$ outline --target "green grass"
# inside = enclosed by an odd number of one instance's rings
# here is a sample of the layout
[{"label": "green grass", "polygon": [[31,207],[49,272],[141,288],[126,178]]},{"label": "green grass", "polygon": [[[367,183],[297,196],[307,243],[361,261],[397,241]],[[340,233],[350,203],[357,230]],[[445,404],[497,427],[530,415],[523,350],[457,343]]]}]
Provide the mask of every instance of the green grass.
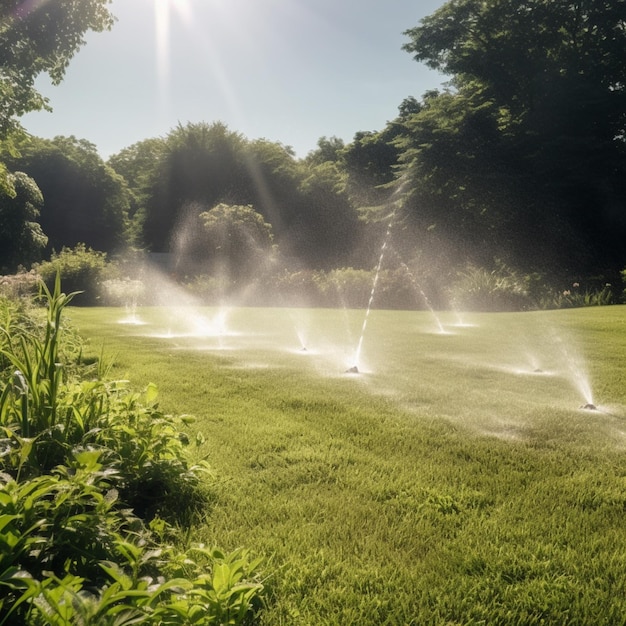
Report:
[{"label": "green grass", "polygon": [[[118,324],[124,313],[118,309],[72,309],[67,315],[88,340],[92,357],[103,352],[113,363],[112,376],[130,379],[138,388],[152,381],[159,386],[161,407],[169,412],[194,414],[207,441],[200,449],[215,470],[214,499],[204,522],[193,529],[192,539],[229,550],[244,546],[267,558],[269,601],[262,620],[265,625],[542,624],[626,624],[626,308],[618,306],[550,312],[471,315],[472,326],[455,327],[456,317],[445,313],[443,321],[450,334],[440,334],[428,313],[373,311],[368,321],[358,375],[349,374],[363,321],[363,311],[238,309],[227,312],[224,333],[206,337],[183,336],[190,311],[179,310],[173,319],[157,308],[140,311],[145,326]],[[579,409],[587,400],[575,380],[587,374],[598,412]],[[210,320],[219,312],[208,308],[201,312]],[[307,352],[301,351],[299,336],[306,337]]]}]

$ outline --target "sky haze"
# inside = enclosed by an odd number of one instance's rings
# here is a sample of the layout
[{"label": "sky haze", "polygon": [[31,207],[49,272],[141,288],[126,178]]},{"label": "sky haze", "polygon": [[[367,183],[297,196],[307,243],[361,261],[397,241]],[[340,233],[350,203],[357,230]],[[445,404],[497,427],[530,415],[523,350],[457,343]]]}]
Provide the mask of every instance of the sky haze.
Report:
[{"label": "sky haze", "polygon": [[250,139],[264,138],[291,146],[300,158],[315,147],[320,136],[337,136],[348,143],[357,131],[379,130],[397,114],[397,107],[407,95],[419,98],[425,90],[440,86],[447,78],[425,67],[400,48],[409,40],[402,34],[444,3],[440,0],[195,0],[113,0],[111,10],[118,19],[111,32],[87,34],[87,44],[73,59],[62,84],[54,88],[44,76],[37,85],[49,99],[54,112],[34,112],[21,118],[26,130],[35,135],[48,138],[70,134],[94,143],[104,158],[142,139],[166,135],[177,123],[221,121]]}]

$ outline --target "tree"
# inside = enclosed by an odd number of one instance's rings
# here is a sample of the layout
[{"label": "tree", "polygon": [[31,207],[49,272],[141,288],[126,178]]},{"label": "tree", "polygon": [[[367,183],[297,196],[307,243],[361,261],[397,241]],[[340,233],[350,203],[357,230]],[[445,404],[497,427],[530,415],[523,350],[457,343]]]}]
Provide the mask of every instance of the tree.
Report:
[{"label": "tree", "polygon": [[318,165],[306,168],[304,178],[300,186],[300,206],[288,240],[280,245],[292,256],[311,268],[327,270],[347,265],[360,260],[358,254],[364,225],[359,221],[358,214],[345,190],[345,177],[339,164],[327,161]]},{"label": "tree", "polygon": [[142,225],[145,219],[145,206],[150,194],[151,181],[156,180],[157,163],[158,165],[165,149],[165,140],[161,138],[149,138],[136,143],[111,156],[105,164],[110,167],[125,180],[129,191],[129,218],[131,222],[131,239],[139,243],[142,239]]},{"label": "tree", "polygon": [[[507,107],[516,118],[532,114],[558,92],[565,93],[586,88],[594,90],[605,102],[611,113],[609,139],[624,134],[626,118],[624,107],[626,64],[626,30],[625,26],[626,0],[455,0],[445,4],[432,15],[422,20],[422,25],[405,32],[412,39],[403,48],[432,68],[453,76],[456,85],[478,81],[499,104]],[[582,102],[581,106],[589,106],[590,102]]]},{"label": "tree", "polygon": [[258,139],[247,143],[244,153],[244,160],[248,182],[246,195],[240,201],[254,206],[267,222],[271,223],[276,239],[283,242],[290,237],[298,214],[301,195],[299,188],[302,177],[302,173],[292,149],[279,143],[263,139]]},{"label": "tree", "polygon": [[259,276],[270,267],[273,253],[274,253],[272,228],[251,205],[229,205],[220,203],[209,211],[200,214],[206,237],[208,261],[212,272],[218,274],[236,284]]},{"label": "tree", "polygon": [[341,157],[341,153],[345,147],[345,144],[343,140],[335,136],[328,138],[323,136],[317,140],[317,148],[314,150],[308,153],[305,159],[308,164],[313,165],[319,165],[326,162],[335,162],[339,161]]},{"label": "tree", "polygon": [[54,84],[60,83],[70,60],[85,42],[84,35],[89,29],[98,32],[112,28],[113,16],[106,7],[112,0],[56,0],[52,2],[25,2],[21,0],[3,0],[0,10],[0,139],[4,139],[19,126],[15,118],[28,112],[47,108],[48,104],[35,87],[35,80],[41,73],[47,73]]},{"label": "tree", "polygon": [[22,172],[17,172],[9,176],[9,182],[15,195],[0,191],[0,273],[14,273],[20,265],[27,267],[39,260],[48,240],[37,221],[43,201],[42,195],[34,180]]},{"label": "tree", "polygon": [[397,123],[388,123],[384,129],[378,132],[357,132],[352,141],[343,152],[342,164],[346,173],[346,189],[356,205],[362,207],[368,207],[380,205],[389,197],[390,193],[387,187],[396,177],[396,171],[400,152],[394,142],[399,130]]},{"label": "tree", "polygon": [[[324,183],[323,193],[318,185],[307,184],[315,168],[296,161],[292,150],[281,144],[262,139],[250,141],[219,123],[209,124],[202,123],[176,127],[166,138],[165,145],[150,178],[150,186],[146,197],[143,233],[145,244],[154,252],[172,252],[189,258],[191,249],[201,254],[202,238],[198,239],[199,215],[217,205],[252,206],[271,225],[277,242],[286,255],[299,258],[305,264],[324,264],[335,256],[328,251],[332,241],[342,250],[346,249],[345,241],[338,242],[337,233],[347,233],[341,222],[346,209],[346,199],[341,197],[334,179],[330,187]],[[355,222],[356,218],[353,209],[349,208]],[[324,244],[316,250],[317,241]]]},{"label": "tree", "polygon": [[163,151],[152,173],[149,191],[147,195],[143,228],[144,243],[154,252],[169,252],[173,242],[173,237],[191,221],[194,225],[200,212],[208,210],[220,202],[238,202],[245,171],[242,152],[244,140],[239,134],[231,131],[222,123],[209,124],[199,123],[179,126],[167,135]]},{"label": "tree", "polygon": [[72,248],[81,242],[98,251],[113,252],[128,245],[128,213],[130,204],[129,193],[123,179],[102,161],[92,143],[72,137],[58,137],[52,140],[31,138],[18,144],[20,156],[9,161],[11,167],[25,172],[35,180],[43,195],[44,202],[40,220],[41,226],[49,238],[48,247],[57,251],[64,247]]},{"label": "tree", "polygon": [[[84,43],[84,35],[90,29],[98,32],[112,28],[113,17],[106,7],[112,0],[56,0],[52,2],[25,2],[21,0],[3,0],[0,7],[0,143],[3,153],[15,156],[14,137],[22,129],[17,118],[28,112],[50,108],[47,101],[35,88],[35,80],[41,73],[47,73],[54,84],[60,83],[70,60]],[[0,161],[0,189],[11,195],[16,192],[11,186],[6,164]]]},{"label": "tree", "polygon": [[[412,188],[415,198],[420,196],[419,187],[430,187],[429,197],[438,199],[437,222],[455,226],[453,204],[457,205],[456,214],[472,215],[476,240],[493,241],[494,234],[508,236],[500,242],[514,251],[518,261],[528,267],[537,262],[547,263],[546,255],[524,254],[531,242],[541,242],[565,271],[589,271],[626,262],[622,241],[626,231],[626,33],[626,0],[453,0],[406,33],[412,39],[404,48],[433,68],[452,75],[452,90],[433,99],[429,108],[409,116],[402,141],[406,168],[413,173]],[[411,205],[418,212],[425,208],[422,202]],[[459,221],[457,234],[461,234],[465,225]]]}]

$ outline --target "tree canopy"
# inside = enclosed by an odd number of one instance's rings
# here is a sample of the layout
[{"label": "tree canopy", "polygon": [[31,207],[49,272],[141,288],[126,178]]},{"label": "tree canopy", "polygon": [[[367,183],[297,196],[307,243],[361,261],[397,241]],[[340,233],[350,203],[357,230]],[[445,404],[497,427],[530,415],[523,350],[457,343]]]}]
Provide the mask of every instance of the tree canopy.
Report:
[{"label": "tree canopy", "polygon": [[34,180],[22,172],[17,172],[9,176],[14,195],[0,190],[0,273],[6,273],[15,272],[20,265],[26,266],[41,259],[42,252],[47,242],[47,238],[37,221],[43,201],[42,195]]},{"label": "tree canopy", "polygon": [[[450,77],[444,87],[401,101],[397,116],[378,131],[358,131],[351,142],[321,136],[316,150],[299,160],[288,146],[265,139],[249,140],[220,122],[180,124],[164,137],[141,140],[102,163],[93,145],[74,138],[5,142],[23,112],[47,105],[34,88],[34,77],[45,71],[57,82],[88,29],[101,30],[112,26],[107,0],[26,3],[11,0],[0,9],[0,133],[6,165],[33,178],[45,197],[39,223],[55,249],[83,242],[97,250],[111,251],[132,241],[154,252],[192,251],[205,258],[210,234],[215,241],[217,224],[244,219],[232,207],[250,207],[269,228],[286,265],[326,270],[348,265],[369,268],[392,212],[395,216],[392,247],[399,259],[435,259],[437,267],[504,262],[526,273],[549,270],[561,275],[617,271],[626,265],[626,23],[626,0],[450,0],[407,32],[406,52]],[[217,207],[231,207],[217,222],[204,219]],[[14,178],[4,177],[7,198],[15,197]]]},{"label": "tree canopy", "polygon": [[111,0],[56,0],[52,2],[25,2],[21,0],[3,0],[0,9],[0,139],[5,139],[18,125],[17,118],[25,113],[46,107],[47,103],[35,87],[35,80],[41,73],[47,73],[54,84],[58,84],[62,79],[70,60],[85,42],[84,35],[89,29],[98,32],[110,29],[113,23],[113,17],[107,7]]},{"label": "tree canopy", "polygon": [[229,205],[220,203],[209,211],[200,213],[200,219],[203,225],[207,244],[205,253],[208,257],[209,265],[213,272],[235,283],[241,280],[249,280],[260,275],[271,266],[273,247],[273,237],[272,228],[251,205]]},{"label": "tree canopy", "polygon": [[199,215],[220,204],[239,206],[252,205],[267,223],[271,224],[277,242],[286,256],[316,267],[330,267],[347,258],[348,242],[356,231],[358,214],[341,191],[337,170],[330,178],[326,169],[313,163],[298,162],[290,149],[281,144],[263,139],[251,141],[230,130],[222,122],[179,125],[165,139],[163,145],[156,150],[154,159],[145,159],[138,149],[112,157],[109,162],[121,172],[130,172],[143,203],[138,215],[144,244],[154,252],[167,252],[180,247],[180,242],[185,239],[191,245],[198,228]]},{"label": "tree canopy", "polygon": [[[0,144],[3,152],[15,155],[14,137],[21,128],[18,118],[28,112],[50,108],[47,101],[35,88],[35,80],[41,73],[47,73],[54,84],[58,84],[62,79],[70,60],[84,43],[84,35],[88,30],[101,31],[111,28],[114,18],[106,7],[112,0],[56,0],[52,2],[33,2],[21,0],[3,0],[0,6]],[[0,161],[0,189],[11,196],[17,192],[12,187],[6,164]]]},{"label": "tree canopy", "polygon": [[497,242],[499,250],[529,269],[556,262],[564,271],[592,270],[626,262],[622,241],[626,231],[626,0],[452,0],[406,33],[411,41],[404,48],[431,67],[451,75],[450,90],[430,95],[421,110],[407,118],[400,142],[405,174],[410,173],[412,195],[408,205],[422,225],[459,244],[485,251],[484,242]]},{"label": "tree canopy", "polygon": [[48,247],[58,251],[65,247],[73,248],[79,242],[97,250],[111,252],[127,246],[129,231],[128,216],[130,197],[124,180],[102,161],[92,143],[72,137],[58,137],[53,140],[31,138],[18,144],[20,155],[7,161],[12,169],[23,171],[35,180],[43,195],[43,207],[41,211],[40,224],[49,238]]}]

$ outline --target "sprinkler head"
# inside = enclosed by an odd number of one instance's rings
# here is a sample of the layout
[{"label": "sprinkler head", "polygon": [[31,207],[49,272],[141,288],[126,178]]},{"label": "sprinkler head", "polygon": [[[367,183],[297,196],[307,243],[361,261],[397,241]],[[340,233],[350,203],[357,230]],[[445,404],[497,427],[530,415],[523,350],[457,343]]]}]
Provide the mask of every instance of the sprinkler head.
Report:
[{"label": "sprinkler head", "polygon": [[590,403],[586,403],[580,407],[582,409],[595,411],[597,408],[594,404]]},{"label": "sprinkler head", "polygon": [[306,352],[307,350],[307,349],[304,345],[301,349],[301,352]]},{"label": "sprinkler head", "polygon": [[358,367],[355,365],[346,370],[346,373],[352,373],[356,374],[359,373]]}]

